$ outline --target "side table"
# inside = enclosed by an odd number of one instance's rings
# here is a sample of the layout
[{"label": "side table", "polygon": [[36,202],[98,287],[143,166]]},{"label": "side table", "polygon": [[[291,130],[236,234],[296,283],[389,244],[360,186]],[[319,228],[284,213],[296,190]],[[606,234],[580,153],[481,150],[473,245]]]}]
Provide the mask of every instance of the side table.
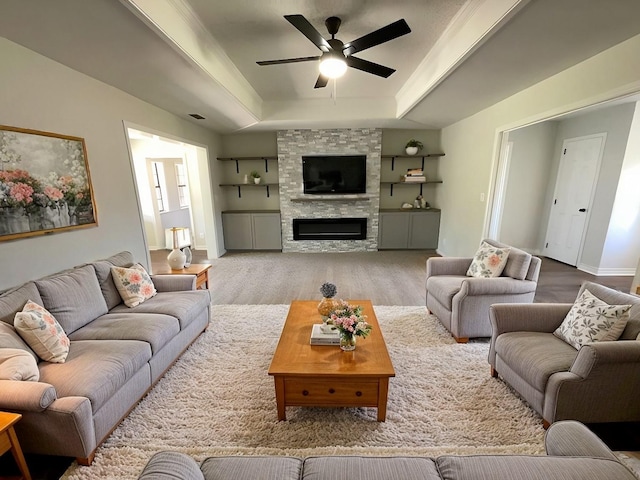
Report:
[{"label": "side table", "polygon": [[23,417],[19,414],[5,412],[0,412],[0,456],[10,450],[19,468],[23,478],[26,480],[31,480],[31,476],[14,429],[14,425]]},{"label": "side table", "polygon": [[153,275],[175,275],[179,274],[196,275],[196,289],[200,289],[203,286],[205,290],[209,288],[209,270],[212,265],[210,264],[191,264],[190,266],[178,270],[174,270],[169,267],[169,265],[165,265],[153,268]]}]

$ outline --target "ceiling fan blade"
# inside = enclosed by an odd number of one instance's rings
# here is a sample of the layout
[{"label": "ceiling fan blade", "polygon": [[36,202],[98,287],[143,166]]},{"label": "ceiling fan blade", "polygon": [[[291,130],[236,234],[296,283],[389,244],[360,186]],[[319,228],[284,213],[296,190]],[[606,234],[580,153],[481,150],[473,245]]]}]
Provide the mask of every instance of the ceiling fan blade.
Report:
[{"label": "ceiling fan blade", "polygon": [[365,60],[356,57],[350,56],[346,57],[346,61],[347,65],[353,68],[369,73],[382,77],[387,78],[397,70],[388,67]]},{"label": "ceiling fan blade", "polygon": [[286,59],[275,60],[261,61],[257,61],[256,63],[261,66],[268,65],[274,65],[281,64],[294,63],[310,61],[319,60],[322,56],[312,56],[310,57],[302,57]]},{"label": "ceiling fan blade", "polygon": [[343,53],[348,56],[404,35],[410,33],[411,30],[405,20],[401,19],[355,40],[344,45],[343,49]]},{"label": "ceiling fan blade", "polygon": [[313,27],[303,15],[297,14],[295,15],[285,15],[284,18],[288,21],[304,35],[322,51],[327,52],[332,49],[326,39]]},{"label": "ceiling fan blade", "polygon": [[318,78],[314,87],[315,88],[322,88],[326,86],[328,84],[329,78],[320,74]]}]

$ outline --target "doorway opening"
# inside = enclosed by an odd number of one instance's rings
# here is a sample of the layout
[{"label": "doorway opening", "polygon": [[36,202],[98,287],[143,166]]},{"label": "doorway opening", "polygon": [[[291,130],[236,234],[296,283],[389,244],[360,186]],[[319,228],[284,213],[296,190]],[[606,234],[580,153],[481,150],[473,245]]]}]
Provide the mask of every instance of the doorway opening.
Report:
[{"label": "doorway opening", "polygon": [[167,252],[174,247],[171,228],[183,228],[179,248],[189,247],[194,252],[194,259],[201,261],[219,256],[217,245],[213,209],[213,197],[211,192],[207,150],[204,146],[195,145],[154,132],[148,131],[142,127],[125,125],[136,186],[136,190],[146,247],[148,254],[148,263],[153,272],[153,264],[162,261],[166,262]]}]

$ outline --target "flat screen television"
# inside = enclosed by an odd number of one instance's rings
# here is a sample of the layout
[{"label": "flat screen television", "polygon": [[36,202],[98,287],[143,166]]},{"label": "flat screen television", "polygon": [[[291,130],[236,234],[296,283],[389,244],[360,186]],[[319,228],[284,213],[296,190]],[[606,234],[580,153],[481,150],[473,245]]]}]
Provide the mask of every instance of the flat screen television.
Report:
[{"label": "flat screen television", "polygon": [[316,155],[312,156],[302,156],[303,172],[303,194],[347,194],[366,193],[366,155]]}]

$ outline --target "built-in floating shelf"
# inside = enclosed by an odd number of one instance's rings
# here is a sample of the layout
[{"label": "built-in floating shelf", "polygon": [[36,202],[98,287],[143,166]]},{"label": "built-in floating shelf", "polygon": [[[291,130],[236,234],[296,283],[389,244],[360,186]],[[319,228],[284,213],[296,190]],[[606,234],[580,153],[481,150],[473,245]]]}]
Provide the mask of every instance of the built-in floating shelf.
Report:
[{"label": "built-in floating shelf", "polygon": [[301,202],[324,201],[367,201],[374,197],[368,194],[364,194],[322,195],[317,195],[313,194],[311,195],[305,195],[296,197],[292,197],[290,200],[293,202]]},{"label": "built-in floating shelf", "polygon": [[392,160],[391,166],[391,170],[394,170],[395,164],[395,158],[421,158],[422,166],[421,168],[424,170],[424,164],[425,158],[441,157],[446,155],[443,153],[430,153],[432,154],[417,155],[419,154],[413,155],[408,155],[404,154],[398,155],[381,155],[382,160],[386,158]]},{"label": "built-in floating shelf", "polygon": [[266,191],[267,197],[270,197],[270,187],[277,186],[280,184],[276,183],[262,183],[256,184],[246,183],[248,184],[242,183],[226,183],[224,184],[219,184],[220,187],[237,187],[238,191],[238,198],[241,198],[241,192],[242,188],[247,188],[266,187]]},{"label": "built-in floating shelf", "polygon": [[278,156],[257,156],[255,157],[217,157],[217,160],[222,161],[235,161],[236,165],[236,173],[239,173],[239,161],[254,161],[259,160],[264,161],[265,165],[265,172],[268,172],[268,160],[278,160]]},{"label": "built-in floating shelf", "polygon": [[423,193],[423,185],[428,184],[440,184],[444,182],[441,180],[432,180],[424,182],[405,182],[401,181],[391,182],[380,182],[381,185],[389,185],[390,191],[390,196],[393,196],[393,191],[394,185],[400,185],[404,186],[413,185],[420,185],[420,195],[424,194]]}]

